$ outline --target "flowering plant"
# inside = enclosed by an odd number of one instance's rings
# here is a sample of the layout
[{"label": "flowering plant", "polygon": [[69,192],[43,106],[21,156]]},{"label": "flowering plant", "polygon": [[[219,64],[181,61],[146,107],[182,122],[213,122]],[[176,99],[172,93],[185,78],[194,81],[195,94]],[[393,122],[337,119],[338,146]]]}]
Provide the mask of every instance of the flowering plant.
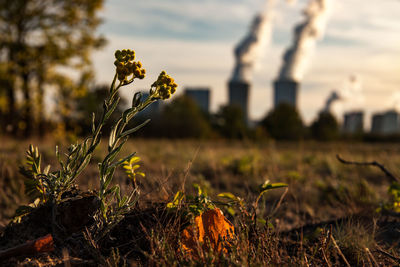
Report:
[{"label": "flowering plant", "polygon": [[[50,202],[53,206],[62,201],[63,194],[74,187],[76,179],[89,163],[96,148],[100,143],[102,135],[102,130],[106,122],[115,110],[120,100],[118,93],[121,87],[131,84],[135,79],[144,79],[146,72],[140,61],[135,61],[135,51],[127,49],[115,51],[115,61],[116,71],[109,90],[109,94],[104,101],[102,114],[97,123],[94,113],[92,117],[92,128],[91,135],[87,137],[80,143],[70,145],[64,159],[56,146],[56,153],[60,166],[60,170],[50,171],[50,165],[42,170],[40,165],[41,157],[38,148],[31,146],[27,152],[27,166],[21,168],[21,172],[27,177],[31,191],[35,191],[40,194],[39,203]],[[98,197],[100,201],[100,211],[98,215],[99,229],[108,229],[120,221],[136,202],[139,193],[136,183],[136,175],[143,175],[139,172],[135,172],[135,163],[138,158],[133,153],[120,160],[115,160],[129,136],[149,122],[149,120],[131,129],[126,128],[135,115],[143,110],[152,103],[160,99],[164,100],[170,98],[177,88],[177,83],[163,70],[151,86],[149,96],[144,100],[139,92],[134,94],[131,106],[125,110],[112,126],[108,142],[107,153],[103,160],[99,164],[99,184]],[[119,185],[112,185],[113,176],[116,168],[124,164],[128,167],[127,162],[131,165],[131,175],[135,185],[131,193],[127,195],[121,194]],[[26,211],[28,209],[20,209]]]}]

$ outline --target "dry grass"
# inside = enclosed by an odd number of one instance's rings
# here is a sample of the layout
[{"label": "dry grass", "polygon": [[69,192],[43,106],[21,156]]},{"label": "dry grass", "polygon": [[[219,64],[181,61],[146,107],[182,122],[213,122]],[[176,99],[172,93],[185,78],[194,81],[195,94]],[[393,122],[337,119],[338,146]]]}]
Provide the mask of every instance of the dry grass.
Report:
[{"label": "dry grass", "polygon": [[[348,261],[351,266],[374,266],[376,262],[380,264],[393,265],[400,252],[399,243],[385,237],[391,234],[384,223],[391,223],[391,229],[400,229],[399,223],[394,218],[384,218],[374,212],[381,202],[386,201],[389,182],[379,170],[368,167],[345,166],[335,159],[337,153],[346,159],[361,161],[375,160],[383,164],[395,175],[400,176],[400,149],[390,144],[330,143],[265,143],[183,140],[154,140],[132,139],[124,148],[123,154],[135,151],[142,159],[142,169],[146,174],[146,178],[141,180],[142,196],[140,203],[142,208],[150,208],[154,204],[170,200],[176,191],[183,188],[187,194],[194,194],[193,183],[200,184],[214,201],[219,202],[217,194],[223,192],[231,192],[245,199],[251,212],[251,205],[256,198],[258,185],[268,179],[272,182],[285,182],[289,184],[289,189],[283,201],[278,205],[284,189],[268,192],[257,207],[257,216],[269,221],[269,227],[253,224],[240,214],[229,216],[239,233],[234,247],[228,255],[218,255],[209,251],[196,261],[190,260],[176,251],[176,243],[179,238],[176,220],[169,220],[167,225],[159,223],[146,233],[149,249],[139,253],[141,257],[133,257],[132,252],[120,250],[120,254],[107,254],[105,262],[115,261],[156,265],[197,265],[201,264],[244,265],[265,265],[342,266]],[[6,225],[18,205],[27,203],[28,199],[23,193],[23,182],[17,167],[24,161],[24,152],[30,143],[39,146],[45,162],[57,167],[53,154],[55,142],[35,140],[20,142],[11,139],[3,141],[0,148],[0,227]],[[105,150],[104,141],[97,156],[77,180],[82,190],[98,188],[96,163]],[[128,182],[121,169],[116,174],[116,181],[125,186]]]}]

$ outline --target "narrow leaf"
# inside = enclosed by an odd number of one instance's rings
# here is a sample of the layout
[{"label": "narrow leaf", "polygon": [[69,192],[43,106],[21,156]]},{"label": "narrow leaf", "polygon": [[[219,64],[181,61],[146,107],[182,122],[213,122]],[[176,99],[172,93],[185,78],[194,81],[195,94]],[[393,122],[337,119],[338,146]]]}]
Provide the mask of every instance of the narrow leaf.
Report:
[{"label": "narrow leaf", "polygon": [[114,101],[111,106],[107,113],[105,115],[105,120],[107,120],[109,118],[116,108],[120,100],[120,97],[119,97],[115,100]]},{"label": "narrow leaf", "polygon": [[260,186],[260,191],[264,191],[278,188],[286,187],[289,185],[285,183],[274,183],[272,184],[268,183],[264,183],[264,184]]},{"label": "narrow leaf", "polygon": [[76,176],[80,174],[86,167],[90,161],[91,159],[91,155],[88,155],[85,159],[82,164],[79,168],[76,173]]},{"label": "narrow leaf", "polygon": [[142,96],[142,93],[140,92],[136,92],[138,93],[135,93],[133,98],[132,101],[132,107],[136,107],[140,104]]},{"label": "narrow leaf", "polygon": [[150,119],[147,119],[146,121],[139,125],[133,128],[122,133],[120,137],[124,137],[133,133],[137,131],[147,124],[148,123],[150,122]]},{"label": "narrow leaf", "polygon": [[43,174],[47,175],[49,172],[51,166],[49,165],[47,165],[43,172]]},{"label": "narrow leaf", "polygon": [[221,193],[216,196],[220,197],[225,198],[229,200],[231,200],[235,202],[239,202],[241,200],[233,194],[229,192],[223,192],[225,193]]},{"label": "narrow leaf", "polygon": [[118,153],[119,153],[122,148],[122,147],[126,141],[126,139],[122,141],[121,144],[118,145],[115,149],[110,152],[109,153],[105,158],[103,161],[103,164],[105,164],[113,160]]},{"label": "narrow leaf", "polygon": [[173,201],[167,204],[167,208],[174,208],[178,207],[178,206],[181,202],[184,197],[184,193],[182,191],[178,191],[175,195]]},{"label": "narrow leaf", "polygon": [[91,123],[92,129],[92,134],[96,133],[95,132],[96,127],[95,124],[95,114],[93,111],[92,116],[92,125]]},{"label": "narrow leaf", "polygon": [[115,167],[114,167],[110,169],[105,182],[103,186],[104,189],[107,189],[108,187],[108,186],[112,180],[115,169]]}]

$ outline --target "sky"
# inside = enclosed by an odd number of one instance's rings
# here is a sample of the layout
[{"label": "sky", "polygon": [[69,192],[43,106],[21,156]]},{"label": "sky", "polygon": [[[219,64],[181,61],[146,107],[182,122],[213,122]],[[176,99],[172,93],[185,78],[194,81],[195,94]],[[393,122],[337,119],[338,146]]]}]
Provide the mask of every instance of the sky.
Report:
[{"label": "sky", "polygon": [[[135,86],[123,89],[124,96],[131,97],[134,91],[148,89],[161,70],[165,70],[175,79],[179,86],[178,90],[182,92],[185,87],[209,87],[211,91],[211,108],[215,113],[221,105],[226,104],[228,96],[227,83],[231,77],[235,61],[233,51],[235,47],[247,33],[254,16],[263,10],[266,0],[151,0],[141,1],[119,0],[106,0],[101,16],[104,21],[98,31],[108,39],[108,45],[93,54],[93,59],[98,83],[110,83],[114,73],[114,50],[127,48],[136,50],[137,59],[142,62],[148,73],[146,79],[136,82]],[[365,111],[366,125],[370,125],[370,117],[372,113],[386,110],[400,105],[400,0],[332,0],[333,4],[330,13],[323,38],[317,41],[316,47],[310,58],[309,63],[300,86],[298,108],[304,120],[309,123],[316,117],[333,89],[345,95],[345,100],[336,103],[332,109],[340,120],[343,112],[361,109]],[[250,96],[250,117],[255,120],[260,119],[272,108],[272,83],[277,78],[282,62],[282,54],[292,44],[294,27],[305,19],[302,12],[310,0],[299,0],[290,5],[284,0],[276,0],[275,14],[271,42],[264,49],[253,72]]]}]

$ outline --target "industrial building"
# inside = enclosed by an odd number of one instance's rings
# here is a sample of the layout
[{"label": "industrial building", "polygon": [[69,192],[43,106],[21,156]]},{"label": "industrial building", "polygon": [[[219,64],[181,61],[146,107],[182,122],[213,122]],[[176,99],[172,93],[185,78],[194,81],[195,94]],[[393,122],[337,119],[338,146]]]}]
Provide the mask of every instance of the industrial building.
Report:
[{"label": "industrial building", "polygon": [[229,105],[234,105],[239,106],[242,110],[246,122],[248,122],[248,112],[249,96],[250,84],[246,82],[242,81],[231,80],[229,83]]},{"label": "industrial building", "polygon": [[210,88],[190,87],[186,88],[185,87],[184,94],[187,96],[194,100],[194,101],[200,108],[202,110],[207,113],[209,113],[210,109]]},{"label": "industrial building", "polygon": [[371,133],[376,134],[382,134],[383,114],[379,113],[375,114],[372,115]]},{"label": "industrial building", "polygon": [[393,110],[390,110],[383,113],[379,113],[373,114],[372,119],[371,133],[375,134],[386,135],[395,134],[400,133],[400,115],[397,111]]},{"label": "industrial building", "polygon": [[297,97],[299,84],[295,81],[291,80],[278,80],[274,82],[274,107],[276,108],[279,104],[284,103],[286,103],[292,105],[293,107],[297,107]]},{"label": "industrial building", "polygon": [[364,129],[364,124],[363,119],[364,121],[364,115],[363,111],[351,111],[353,112],[348,112],[344,114],[344,120],[343,127],[342,129],[344,133],[351,134],[362,133]]}]

